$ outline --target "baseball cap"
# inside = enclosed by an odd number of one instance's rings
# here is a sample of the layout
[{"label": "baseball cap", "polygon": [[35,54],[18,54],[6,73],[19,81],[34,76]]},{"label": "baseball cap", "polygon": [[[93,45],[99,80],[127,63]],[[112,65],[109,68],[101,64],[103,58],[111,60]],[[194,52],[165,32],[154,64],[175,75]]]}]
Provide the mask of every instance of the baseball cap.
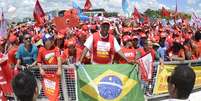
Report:
[{"label": "baseball cap", "polygon": [[123,38],[124,43],[126,41],[131,40],[131,37],[128,35],[124,35]]},{"label": "baseball cap", "polygon": [[42,39],[43,41],[44,44],[47,40],[51,40],[54,39],[54,36],[48,33],[44,35]]},{"label": "baseball cap", "polygon": [[133,35],[132,38],[133,39],[138,39],[138,36],[137,35]]},{"label": "baseball cap", "polygon": [[102,25],[106,25],[104,24],[110,25],[110,22],[107,20],[102,20],[104,21],[100,24]]}]

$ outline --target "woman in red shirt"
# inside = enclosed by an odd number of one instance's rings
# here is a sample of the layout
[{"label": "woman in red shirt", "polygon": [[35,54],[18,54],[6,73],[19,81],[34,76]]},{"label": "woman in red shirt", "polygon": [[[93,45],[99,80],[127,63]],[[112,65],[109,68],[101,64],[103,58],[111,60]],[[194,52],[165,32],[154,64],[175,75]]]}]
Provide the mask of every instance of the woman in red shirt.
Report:
[{"label": "woman in red shirt", "polygon": [[[124,37],[123,35],[123,43],[124,45],[121,49],[124,54],[129,61],[133,61],[135,59],[136,53],[135,49],[133,47],[132,40],[130,36],[129,35],[125,35]],[[122,58],[120,58],[119,61],[120,64],[126,64],[127,63],[126,60],[125,60]]]},{"label": "woman in red shirt", "polygon": [[170,48],[168,54],[170,62],[171,61],[180,61],[185,60],[185,57],[184,48],[179,41],[175,40],[177,41],[173,42],[173,46],[171,47]]},{"label": "woman in red shirt", "polygon": [[68,48],[64,49],[64,52],[62,56],[63,63],[72,64],[73,64],[79,61],[80,55],[81,57],[82,50],[80,48],[76,48],[76,40],[73,38],[70,39],[65,41],[65,46]]},{"label": "woman in red shirt", "polygon": [[18,44],[19,46],[18,41],[19,41],[16,35],[12,34],[10,34],[9,39],[8,39],[11,45],[11,46],[8,51],[8,63],[10,68],[14,68],[15,66],[16,63],[17,65],[17,59],[15,58],[17,50],[18,50]]},{"label": "woman in red shirt", "polygon": [[39,51],[38,55],[37,60],[41,75],[44,75],[45,73],[43,69],[42,68],[42,64],[47,65],[58,65],[58,69],[56,73],[56,74],[60,75],[61,73],[61,68],[62,62],[60,53],[60,49],[57,47],[55,47],[54,42],[54,38],[53,36],[49,34],[45,34],[43,37],[43,39],[44,47],[41,47],[39,50]]}]

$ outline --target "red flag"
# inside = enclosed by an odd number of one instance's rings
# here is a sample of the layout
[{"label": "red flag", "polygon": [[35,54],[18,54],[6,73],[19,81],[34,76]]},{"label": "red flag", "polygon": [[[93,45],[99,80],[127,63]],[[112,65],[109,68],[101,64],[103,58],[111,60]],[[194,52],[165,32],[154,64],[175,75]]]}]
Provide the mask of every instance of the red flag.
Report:
[{"label": "red flag", "polygon": [[33,14],[34,18],[36,22],[36,26],[40,26],[40,25],[44,24],[44,18],[45,14],[38,0],[37,0],[35,6]]},{"label": "red flag", "polygon": [[162,8],[161,12],[163,17],[170,17],[170,12],[163,7]]},{"label": "red flag", "polygon": [[65,34],[66,30],[68,30],[68,28],[77,27],[75,26],[79,25],[79,21],[80,21],[78,16],[77,15],[76,10],[75,9],[71,9],[65,12],[63,17],[55,17],[53,20],[53,22],[56,26],[56,30],[61,33]]},{"label": "red flag", "polygon": [[84,8],[85,10],[89,10],[92,6],[91,2],[89,1],[91,0],[86,0],[86,2]]},{"label": "red flag", "polygon": [[141,80],[142,78],[145,82],[146,81],[151,79],[153,75],[153,58],[151,54],[152,53],[149,53],[147,54],[142,57],[138,59],[140,64],[140,68]]},{"label": "red flag", "polygon": [[176,14],[178,9],[177,8],[177,0],[176,1],[175,13]]},{"label": "red flag", "polygon": [[135,6],[134,7],[133,17],[136,19],[139,19],[140,18],[140,14]]}]

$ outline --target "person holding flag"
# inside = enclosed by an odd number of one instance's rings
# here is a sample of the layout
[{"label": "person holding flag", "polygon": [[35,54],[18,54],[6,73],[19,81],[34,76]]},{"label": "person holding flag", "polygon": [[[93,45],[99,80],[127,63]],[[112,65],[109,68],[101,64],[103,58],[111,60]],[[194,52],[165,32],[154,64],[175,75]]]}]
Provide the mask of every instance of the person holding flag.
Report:
[{"label": "person holding flag", "polygon": [[133,61],[129,61],[125,56],[121,50],[120,46],[117,41],[115,37],[112,35],[108,33],[108,32],[110,28],[110,23],[106,20],[102,22],[100,28],[101,26],[101,30],[91,35],[86,41],[84,45],[85,47],[83,53],[80,58],[80,61],[78,62],[82,62],[83,59],[87,52],[90,50],[92,55],[91,56],[91,63],[94,64],[112,64],[115,52],[117,52],[122,58],[126,60],[127,63],[133,63]]},{"label": "person holding flag", "polygon": [[[40,72],[40,73],[43,77],[42,86],[44,90],[45,96],[47,96],[49,101],[58,101],[59,99],[59,86],[62,64],[61,56],[60,53],[60,49],[54,45],[54,36],[48,33],[47,33],[43,36],[42,40],[43,40],[44,47],[41,47],[39,50],[39,52],[37,60]],[[54,72],[45,72],[43,68],[42,69],[42,65],[57,65],[57,69],[56,73]],[[51,85],[53,86],[50,86]]]}]

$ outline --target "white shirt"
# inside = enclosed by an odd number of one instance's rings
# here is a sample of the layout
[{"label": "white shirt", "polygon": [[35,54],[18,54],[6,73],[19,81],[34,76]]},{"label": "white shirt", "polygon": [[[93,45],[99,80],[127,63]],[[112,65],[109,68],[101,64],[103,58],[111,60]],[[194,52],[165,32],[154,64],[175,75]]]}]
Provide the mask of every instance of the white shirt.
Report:
[{"label": "white shirt", "polygon": [[[84,46],[88,48],[89,50],[92,49],[93,43],[93,35],[90,35],[87,39],[85,43],[84,42]],[[121,51],[120,50],[121,48],[117,41],[115,37],[114,38],[114,48],[115,52]],[[91,63],[93,64],[97,64],[99,63],[95,63],[93,60],[93,59],[91,59]],[[111,63],[108,64],[112,64],[112,60]],[[93,56],[91,57],[93,58]]]},{"label": "white shirt", "polygon": [[[85,43],[84,42],[84,46],[88,48],[90,50],[92,48],[93,42],[93,35],[90,35],[87,39]],[[120,50],[121,48],[117,41],[115,37],[114,38],[114,46],[115,52],[121,51]]]}]

